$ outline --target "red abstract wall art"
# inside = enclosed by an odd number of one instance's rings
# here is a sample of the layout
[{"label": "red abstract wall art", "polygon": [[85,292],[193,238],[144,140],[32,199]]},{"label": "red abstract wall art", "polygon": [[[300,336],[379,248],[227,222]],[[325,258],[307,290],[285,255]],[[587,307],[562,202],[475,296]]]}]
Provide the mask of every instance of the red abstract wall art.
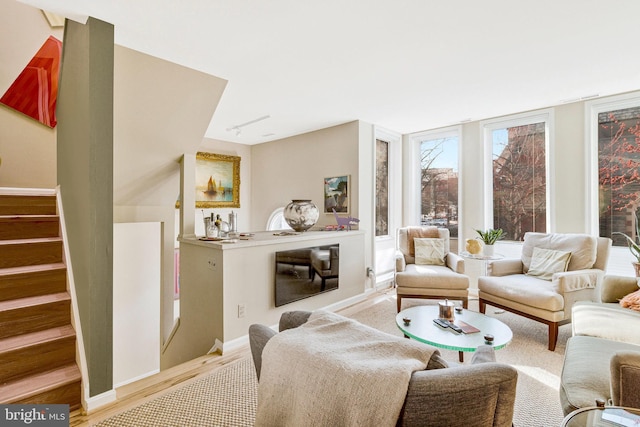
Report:
[{"label": "red abstract wall art", "polygon": [[62,42],[51,35],[14,82],[0,99],[1,103],[39,121],[52,129],[57,123],[55,113],[58,89],[58,84]]}]

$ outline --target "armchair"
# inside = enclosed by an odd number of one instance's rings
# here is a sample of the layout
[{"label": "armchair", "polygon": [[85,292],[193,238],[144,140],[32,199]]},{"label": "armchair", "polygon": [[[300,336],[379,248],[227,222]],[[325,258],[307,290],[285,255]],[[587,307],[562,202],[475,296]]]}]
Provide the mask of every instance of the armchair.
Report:
[{"label": "armchair", "polygon": [[[486,304],[515,313],[548,325],[549,332],[548,349],[553,352],[556,346],[559,326],[570,322],[573,304],[579,301],[600,301],[599,286],[603,278],[611,243],[611,239],[581,234],[549,234],[529,232],[525,234],[521,259],[496,260],[489,264],[489,275],[478,278],[479,306],[481,314],[486,312]],[[550,258],[565,256],[570,252],[570,259],[554,263],[550,262]]]},{"label": "armchair", "polygon": [[310,256],[312,269],[311,278],[313,279],[316,273],[321,278],[321,290],[325,290],[326,286],[326,280],[340,277],[339,276],[339,246],[331,246],[327,247],[324,247],[313,249]]},{"label": "armchair", "polygon": [[[480,427],[511,427],[516,393],[517,371],[509,365],[496,363],[494,350],[489,346],[481,346],[474,354],[470,365],[456,365],[451,368],[436,350],[431,357],[425,370],[413,372],[397,423],[398,426],[429,426],[472,425]],[[249,327],[249,336],[251,351],[259,382],[263,366],[262,353],[268,341],[278,333],[265,325],[254,324]],[[279,326],[280,331],[297,327],[307,322],[311,312],[304,311],[283,312]],[[283,378],[279,385],[287,389],[291,387],[291,383]],[[353,381],[357,381],[357,372],[345,372],[345,375],[353,375]],[[388,351],[382,346],[378,348],[380,352]],[[313,420],[307,420],[309,425],[314,425]],[[296,412],[296,408],[291,406],[290,411]],[[317,396],[320,403],[323,397]],[[332,378],[326,378],[329,383]]]},{"label": "armchair", "polygon": [[[402,298],[444,299],[461,300],[464,308],[468,308],[468,300],[469,278],[464,273],[464,260],[456,254],[450,252],[450,239],[449,230],[445,228],[425,227],[407,227],[398,229],[397,244],[395,282],[397,286],[397,311],[401,311]],[[415,244],[417,239],[436,239],[442,241],[442,253],[439,262],[421,262],[420,257],[416,256]],[[421,236],[433,236],[425,238]]]}]

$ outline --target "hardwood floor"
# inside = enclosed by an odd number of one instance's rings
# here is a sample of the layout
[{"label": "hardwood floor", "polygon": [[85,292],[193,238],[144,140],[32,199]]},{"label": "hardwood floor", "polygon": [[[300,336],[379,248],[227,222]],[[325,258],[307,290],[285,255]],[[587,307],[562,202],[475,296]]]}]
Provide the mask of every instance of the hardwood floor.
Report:
[{"label": "hardwood floor", "polygon": [[[215,354],[204,356],[166,370],[144,379],[116,389],[116,401],[85,415],[82,409],[70,413],[70,427],[93,425],[105,419],[146,402],[158,396],[181,386],[187,382],[214,372],[227,365],[250,355],[249,345],[227,352],[223,355]],[[374,304],[378,298],[384,298],[384,292],[394,292],[393,288],[372,293],[366,300],[340,310],[340,313],[347,316],[365,309]]]}]

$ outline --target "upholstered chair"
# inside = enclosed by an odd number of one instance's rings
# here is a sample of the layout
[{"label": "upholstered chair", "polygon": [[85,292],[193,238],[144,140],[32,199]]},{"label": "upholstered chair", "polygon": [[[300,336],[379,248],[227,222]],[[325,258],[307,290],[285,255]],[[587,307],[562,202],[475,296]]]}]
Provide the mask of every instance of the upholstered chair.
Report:
[{"label": "upholstered chair", "polygon": [[397,311],[401,311],[402,298],[446,299],[462,301],[463,307],[467,309],[468,301],[469,278],[464,273],[464,260],[456,254],[450,251],[450,239],[449,230],[445,228],[427,227],[407,227],[398,229],[397,240],[396,267],[395,279],[397,296]]},{"label": "upholstered chair", "polygon": [[[396,426],[437,426],[470,425],[481,427],[511,427],[516,394],[517,370],[511,366],[496,362],[494,348],[483,344],[474,354],[469,364],[459,365],[453,361],[452,366],[440,356],[438,351],[434,352],[425,370],[416,371],[412,374],[402,409],[397,422]],[[269,340],[278,333],[265,325],[255,324],[249,327],[249,342],[258,380],[260,380],[263,369],[262,352]],[[307,311],[283,312],[279,325],[279,331],[296,328],[307,322],[311,312]],[[283,387],[291,387],[286,380],[281,382]],[[344,375],[358,375],[355,371]],[[384,348],[379,349],[384,353]]]},{"label": "upholstered chair", "polygon": [[325,290],[326,286],[326,280],[340,277],[339,276],[339,246],[332,246],[328,247],[323,247],[312,249],[310,256],[312,268],[313,269],[311,275],[312,279],[317,273],[321,280],[321,290]]},{"label": "upholstered chair", "polygon": [[572,306],[578,301],[600,301],[600,284],[603,279],[612,239],[581,234],[541,233],[527,232],[524,237],[521,258],[496,260],[489,263],[488,276],[479,277],[478,282],[479,304],[480,313],[484,313],[488,305],[518,314],[548,325],[548,349],[553,352],[556,346],[559,326],[571,322]]}]

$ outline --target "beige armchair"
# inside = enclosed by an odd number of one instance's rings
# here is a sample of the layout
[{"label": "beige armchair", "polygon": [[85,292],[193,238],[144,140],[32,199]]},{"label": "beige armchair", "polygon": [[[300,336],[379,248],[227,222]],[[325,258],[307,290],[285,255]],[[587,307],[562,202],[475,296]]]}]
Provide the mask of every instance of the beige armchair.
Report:
[{"label": "beige armchair", "polygon": [[[548,325],[549,330],[548,349],[553,352],[556,346],[559,326],[571,322],[572,307],[576,301],[600,301],[599,286],[603,278],[611,244],[611,239],[582,234],[538,233],[525,233],[521,259],[507,259],[494,261],[489,264],[489,275],[478,278],[479,308],[483,314],[488,305],[515,313]],[[552,254],[568,253],[572,254],[562,269],[557,269],[558,264],[539,262]],[[535,264],[535,272],[530,268]],[[547,250],[544,254],[540,249]]]},{"label": "beige armchair", "polygon": [[[395,281],[397,288],[397,311],[401,311],[402,298],[444,299],[461,300],[464,308],[468,308],[468,300],[469,278],[464,273],[464,260],[450,251],[450,245],[449,230],[445,228],[425,227],[405,227],[398,230],[397,241],[396,268]],[[420,256],[416,257],[415,239],[435,239],[442,240],[442,258],[440,264],[427,262],[421,262]]]}]

